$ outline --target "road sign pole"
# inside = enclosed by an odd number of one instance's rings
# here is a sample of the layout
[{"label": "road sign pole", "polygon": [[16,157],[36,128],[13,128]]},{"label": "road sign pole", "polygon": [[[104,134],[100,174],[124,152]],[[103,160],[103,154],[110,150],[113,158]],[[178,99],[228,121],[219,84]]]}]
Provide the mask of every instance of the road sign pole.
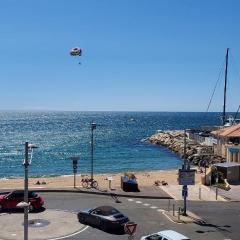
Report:
[{"label": "road sign pole", "polygon": [[[186,200],[187,196],[186,198],[186,193],[184,193],[184,211],[183,215],[186,216],[186,210],[187,206],[186,202],[187,198]],[[184,185],[183,188],[188,186]]]},{"label": "road sign pole", "polygon": [[[188,169],[187,168],[186,152],[186,128],[184,131],[184,170]],[[186,209],[187,205],[186,203],[187,199],[187,195],[185,191],[187,189],[187,185],[185,185],[183,186],[184,198],[184,211],[183,215],[186,216]]]},{"label": "road sign pole", "polygon": [[74,169],[74,188],[76,188],[76,171]]},{"label": "road sign pole", "polygon": [[75,156],[70,158],[72,161],[73,170],[74,180],[74,185],[73,183],[75,189],[76,187],[76,178],[77,168],[78,160],[80,160],[80,156]]}]

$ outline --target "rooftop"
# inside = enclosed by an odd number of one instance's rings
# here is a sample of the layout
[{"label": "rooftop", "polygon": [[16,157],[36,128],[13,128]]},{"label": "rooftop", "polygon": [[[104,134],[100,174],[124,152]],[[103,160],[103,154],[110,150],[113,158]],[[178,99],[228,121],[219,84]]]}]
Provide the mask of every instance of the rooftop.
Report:
[{"label": "rooftop", "polygon": [[222,128],[218,130],[211,132],[213,135],[224,137],[240,137],[240,124],[236,124],[238,125],[234,125],[229,127]]},{"label": "rooftop", "polygon": [[225,167],[226,168],[230,167],[234,167],[238,166],[239,168],[240,164],[239,163],[233,162],[226,162],[224,163],[218,163],[214,164],[214,166]]}]

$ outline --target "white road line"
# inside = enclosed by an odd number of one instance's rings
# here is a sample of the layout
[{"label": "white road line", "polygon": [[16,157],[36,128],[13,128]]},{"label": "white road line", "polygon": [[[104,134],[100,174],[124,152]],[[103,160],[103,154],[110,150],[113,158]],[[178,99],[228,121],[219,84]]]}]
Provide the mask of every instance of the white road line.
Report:
[{"label": "white road line", "polygon": [[132,202],[134,200],[132,199],[128,199],[128,201]]},{"label": "white road line", "polygon": [[162,209],[157,209],[157,211],[162,213],[163,212],[165,211]]},{"label": "white road line", "polygon": [[141,204],[139,203],[143,203],[140,201],[136,201],[136,203]]},{"label": "white road line", "polygon": [[146,203],[142,205],[146,206],[149,206],[151,204]]},{"label": "white road line", "polygon": [[156,209],[158,207],[154,206],[149,207],[152,209]]},{"label": "white road line", "polygon": [[181,223],[175,222],[167,215],[163,212],[161,213],[166,217],[172,222],[178,224],[183,224]]},{"label": "white road line", "polygon": [[58,240],[71,237],[80,233],[86,230],[89,226],[87,226],[85,227],[79,231],[69,235],[61,237],[48,239],[49,240]]}]

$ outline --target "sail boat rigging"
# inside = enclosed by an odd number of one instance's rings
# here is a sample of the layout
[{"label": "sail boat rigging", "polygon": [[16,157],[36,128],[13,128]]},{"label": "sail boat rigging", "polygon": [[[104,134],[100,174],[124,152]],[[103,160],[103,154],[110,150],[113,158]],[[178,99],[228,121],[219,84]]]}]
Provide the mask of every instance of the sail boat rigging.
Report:
[{"label": "sail boat rigging", "polygon": [[223,115],[222,117],[223,125],[227,124],[226,123],[226,98],[227,82],[228,66],[228,60],[229,48],[227,48],[226,58],[225,73],[225,77],[224,92],[224,100],[223,111]]},{"label": "sail boat rigging", "polygon": [[[236,119],[236,117],[239,111],[239,107],[235,116],[235,117],[230,116],[228,117],[227,118],[226,111],[227,93],[228,75],[228,70],[229,52],[229,48],[227,48],[227,50],[225,58],[225,69],[224,86],[224,95],[223,110],[221,118],[222,120],[222,125],[225,126],[230,126],[235,124],[240,123],[240,119]],[[208,111],[214,94],[220,78],[220,73],[217,81],[210,99],[210,101],[207,108],[207,113]]]}]

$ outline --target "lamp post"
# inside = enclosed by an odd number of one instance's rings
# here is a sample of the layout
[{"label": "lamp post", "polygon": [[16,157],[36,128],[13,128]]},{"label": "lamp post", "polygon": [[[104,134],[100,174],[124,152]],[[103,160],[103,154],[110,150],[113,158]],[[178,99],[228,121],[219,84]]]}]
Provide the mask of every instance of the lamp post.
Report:
[{"label": "lamp post", "polygon": [[[93,132],[96,128],[96,123],[93,123],[92,121],[91,126],[91,178],[93,181]],[[92,180],[91,185],[93,182]]]},{"label": "lamp post", "polygon": [[[186,215],[187,207],[187,193],[188,189],[187,185],[185,185],[183,186],[184,196],[184,210],[183,215],[186,216],[187,214]],[[187,166],[186,151],[186,128],[184,131],[184,170],[187,170]],[[189,168],[189,165],[188,166]]]},{"label": "lamp post", "polygon": [[[34,148],[38,148],[36,146],[27,142],[25,142],[25,156],[23,164],[24,166],[24,204],[22,204],[22,206],[24,209],[24,240],[28,240],[28,211],[29,207],[28,198],[28,167],[31,162],[33,150]],[[30,152],[30,163],[29,160],[29,150]]]}]

